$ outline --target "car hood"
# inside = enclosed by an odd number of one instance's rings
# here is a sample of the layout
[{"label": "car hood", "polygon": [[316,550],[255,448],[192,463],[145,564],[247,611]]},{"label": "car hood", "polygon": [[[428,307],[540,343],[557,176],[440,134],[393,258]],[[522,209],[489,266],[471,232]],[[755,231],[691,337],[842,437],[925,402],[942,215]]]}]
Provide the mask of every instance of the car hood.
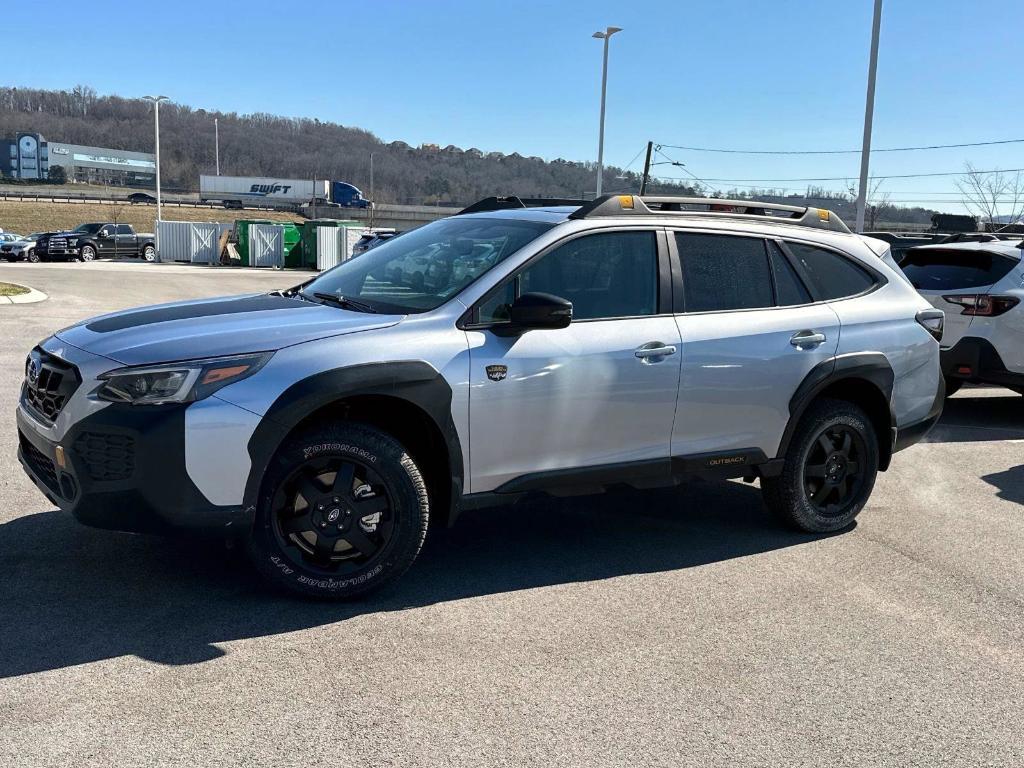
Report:
[{"label": "car hood", "polygon": [[274,294],[245,295],[149,306],[96,317],[59,331],[55,336],[72,346],[126,365],[142,365],[273,350],[322,338],[391,326],[400,321],[402,316],[361,313]]}]

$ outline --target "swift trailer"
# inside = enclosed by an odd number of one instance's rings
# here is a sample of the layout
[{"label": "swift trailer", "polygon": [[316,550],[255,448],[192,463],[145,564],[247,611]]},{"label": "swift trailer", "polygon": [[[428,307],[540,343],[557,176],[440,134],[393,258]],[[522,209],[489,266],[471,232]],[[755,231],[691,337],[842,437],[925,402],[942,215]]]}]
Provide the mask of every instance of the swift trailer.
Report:
[{"label": "swift trailer", "polygon": [[200,200],[204,202],[219,202],[228,207],[257,207],[293,206],[308,203],[315,198],[328,199],[331,188],[331,182],[324,180],[285,179],[270,177],[235,177],[208,175],[200,175]]},{"label": "swift trailer", "polygon": [[229,208],[254,207],[290,207],[300,205],[315,205],[352,208],[369,208],[371,204],[354,185],[339,181],[282,179],[267,177],[233,177],[200,175],[200,199],[204,202],[218,202]]}]

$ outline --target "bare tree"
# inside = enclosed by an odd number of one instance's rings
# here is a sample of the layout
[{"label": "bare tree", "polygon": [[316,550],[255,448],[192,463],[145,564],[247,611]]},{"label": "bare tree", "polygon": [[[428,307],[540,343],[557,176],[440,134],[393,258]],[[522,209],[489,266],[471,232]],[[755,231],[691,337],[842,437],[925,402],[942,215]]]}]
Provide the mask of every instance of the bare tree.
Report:
[{"label": "bare tree", "polygon": [[967,173],[955,183],[963,196],[962,201],[965,207],[985,221],[994,225],[1001,221],[1004,215],[1008,215],[1010,224],[1016,222],[1024,213],[1024,178],[1020,172],[1007,173],[997,170],[993,172],[979,172],[970,163],[966,163]]}]

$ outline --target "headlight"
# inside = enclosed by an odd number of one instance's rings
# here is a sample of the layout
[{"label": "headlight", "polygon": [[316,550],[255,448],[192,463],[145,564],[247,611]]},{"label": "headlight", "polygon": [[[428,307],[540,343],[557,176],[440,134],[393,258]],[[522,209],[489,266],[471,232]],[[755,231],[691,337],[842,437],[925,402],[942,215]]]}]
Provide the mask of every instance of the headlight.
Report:
[{"label": "headlight", "polygon": [[209,396],[221,388],[253,375],[269,360],[273,353],[249,355],[190,361],[152,366],[119,369],[102,374],[99,378],[104,382],[96,391],[96,396],[103,400],[136,405],[151,405],[199,400]]},{"label": "headlight", "polygon": [[78,238],[71,238],[67,240],[67,244],[72,247],[77,246],[78,242]]}]

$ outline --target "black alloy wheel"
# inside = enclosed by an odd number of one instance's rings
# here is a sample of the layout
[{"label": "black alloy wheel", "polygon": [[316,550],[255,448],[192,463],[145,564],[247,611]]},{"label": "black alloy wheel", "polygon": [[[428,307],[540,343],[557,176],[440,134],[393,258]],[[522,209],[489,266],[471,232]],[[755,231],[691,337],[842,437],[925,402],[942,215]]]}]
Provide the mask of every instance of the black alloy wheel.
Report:
[{"label": "black alloy wheel", "polygon": [[820,432],[815,439],[815,443],[805,460],[804,479],[808,500],[821,515],[832,517],[843,515],[852,502],[858,499],[865,479],[865,447],[862,435],[850,426],[841,423],[829,426]]},{"label": "black alloy wheel", "polygon": [[850,525],[864,507],[873,489],[881,458],[879,442],[873,424],[861,407],[848,401],[822,397],[808,406],[785,450],[781,472],[764,478],[760,482],[767,507],[789,526],[806,532],[825,533],[840,531]]},{"label": "black alloy wheel", "polygon": [[275,494],[273,506],[274,529],[279,541],[296,560],[327,575],[340,576],[353,572],[367,565],[385,549],[390,541],[394,526],[393,506],[382,478],[374,470],[359,462],[335,457],[316,460],[296,468]]},{"label": "black alloy wheel", "polygon": [[425,541],[430,515],[426,483],[415,461],[395,437],[368,424],[340,421],[294,435],[280,447],[264,473],[253,527],[246,546],[253,565],[271,582],[294,593],[328,599],[352,599],[396,581],[412,564]]}]

